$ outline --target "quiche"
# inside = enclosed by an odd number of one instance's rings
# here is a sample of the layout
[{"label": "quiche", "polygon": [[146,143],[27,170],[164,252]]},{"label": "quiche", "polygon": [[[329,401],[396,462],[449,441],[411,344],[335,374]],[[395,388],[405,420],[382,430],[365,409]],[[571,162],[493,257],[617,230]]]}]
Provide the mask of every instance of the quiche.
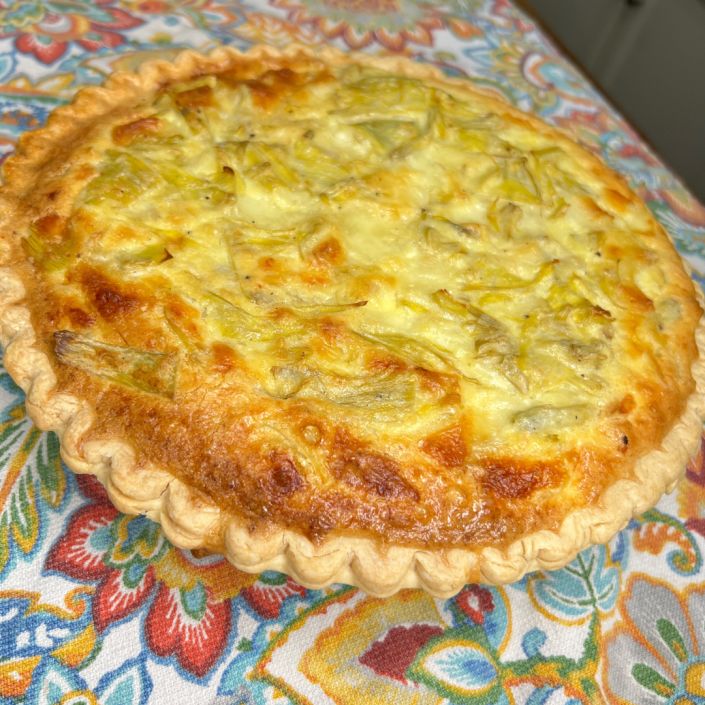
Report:
[{"label": "quiche", "polygon": [[622,180],[566,135],[463,81],[403,58],[377,58],[294,46],[282,51],[260,46],[244,54],[229,48],[146,63],[135,73],[116,73],[103,87],[82,89],[72,104],[55,111],[44,128],[25,136],[5,166],[0,211],[0,319],[6,369],[27,393],[27,410],[39,426],[59,434],[64,461],[76,472],[96,474],[119,509],[155,518],[177,546],[223,552],[242,571],[281,570],[311,588],[344,581],[381,596],[409,586],[447,597],[469,582],[508,583],[535,569],[560,567],[591,542],[604,542],[674,485],[699,441],[704,410],[702,310],[689,275],[664,230]]}]

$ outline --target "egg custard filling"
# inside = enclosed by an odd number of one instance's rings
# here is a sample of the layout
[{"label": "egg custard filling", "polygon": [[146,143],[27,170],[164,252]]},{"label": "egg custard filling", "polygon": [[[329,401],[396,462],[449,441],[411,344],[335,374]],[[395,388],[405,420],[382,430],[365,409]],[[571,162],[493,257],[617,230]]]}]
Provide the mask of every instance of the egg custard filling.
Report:
[{"label": "egg custard filling", "polygon": [[356,62],[325,63],[310,55],[293,60],[248,61],[176,82],[167,81],[140,100],[107,112],[71,142],[71,150],[38,177],[21,212],[28,225],[17,247],[38,342],[51,360],[59,389],[93,403],[93,419],[81,442],[120,438],[134,450],[137,467],[161,467],[256,532],[272,525],[299,533],[315,543],[340,534],[414,547],[500,547],[540,529],[557,529],[572,511],[592,505],[616,478],[630,478],[637,460],[658,444],[682,413],[695,385],[690,369],[697,355],[693,332],[701,313],[691,283],[665,233],[621,180],[567,137],[496,99],[455,82]]}]

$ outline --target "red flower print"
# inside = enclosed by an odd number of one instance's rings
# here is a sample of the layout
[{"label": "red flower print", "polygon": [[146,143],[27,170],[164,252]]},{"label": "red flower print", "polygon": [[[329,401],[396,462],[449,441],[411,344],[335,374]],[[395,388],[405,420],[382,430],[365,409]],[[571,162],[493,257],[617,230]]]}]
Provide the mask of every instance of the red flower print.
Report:
[{"label": "red flower print", "polygon": [[378,674],[407,684],[406,672],[421,648],[431,639],[443,633],[443,629],[439,625],[423,624],[406,625],[395,626],[386,633],[383,639],[377,641],[358,659],[362,664],[368,667]]},{"label": "red flower print", "polygon": [[99,529],[109,526],[118,513],[112,506],[103,504],[92,504],[81,510],[73,516],[63,537],[48,556],[46,563],[47,569],[63,573],[77,580],[100,580],[106,576],[106,568],[103,562],[103,551],[92,548],[90,544],[92,535]]},{"label": "red flower print", "polygon": [[[108,501],[104,490],[95,479],[81,477],[79,481],[80,488],[92,501],[74,513],[64,534],[50,551],[46,563],[46,569],[60,572],[77,581],[96,583],[92,605],[93,619],[98,631],[102,632],[146,607],[147,612],[144,626],[147,645],[160,657],[174,657],[182,668],[199,678],[205,676],[220,658],[227,643],[231,627],[231,600],[217,595],[212,587],[203,582],[209,578],[208,567],[196,566],[181,554],[188,554],[170,546],[157,525],[144,517],[130,517],[119,513]],[[222,567],[216,566],[215,574],[221,582],[225,576]],[[173,565],[180,566],[181,570],[173,571]],[[255,576],[248,576],[249,583],[255,580]],[[164,576],[159,576],[162,565]]]},{"label": "red flower print", "polygon": [[154,653],[162,657],[174,655],[185,670],[199,677],[205,676],[217,661],[226,646],[231,625],[230,601],[213,602],[206,599],[203,606],[203,613],[196,616],[187,615],[184,608],[183,595],[179,595],[179,590],[160,584],[156,597],[148,613],[145,625],[147,643]]},{"label": "red flower print", "polygon": [[460,609],[476,624],[480,625],[484,624],[486,613],[493,611],[495,607],[493,597],[490,591],[478,585],[469,585],[456,597],[456,602]]},{"label": "red flower print", "polygon": [[296,595],[302,595],[306,594],[306,589],[284,575],[278,574],[270,574],[275,577],[265,574],[253,585],[244,589],[242,595],[251,607],[261,616],[268,619],[276,619],[280,614],[282,605],[287,598]]},{"label": "red flower print", "polygon": [[198,678],[206,677],[224,654],[232,630],[232,598],[241,594],[248,605],[263,618],[277,618],[287,598],[307,593],[305,589],[282,574],[266,573],[259,577],[238,571],[222,557],[179,550],[169,544],[157,524],[144,517],[131,517],[121,514],[112,506],[102,485],[92,477],[78,476],[77,481],[83,495],[90,501],[73,514],[64,533],[51,550],[46,561],[46,568],[63,574],[76,581],[95,584],[92,605],[93,619],[98,632],[104,632],[117,623],[143,612],[145,641],[149,649],[160,658],[173,658],[182,669]]},{"label": "red flower print", "polygon": [[68,45],[64,42],[58,42],[44,35],[26,34],[20,34],[15,41],[15,47],[18,52],[28,54],[32,54],[40,61],[46,64],[51,64],[62,56],[66,51]]},{"label": "red flower print", "polygon": [[93,604],[93,617],[98,631],[103,632],[112,624],[120,621],[131,614],[143,604],[153,591],[155,584],[153,571],[151,567],[145,572],[141,581],[131,589],[126,587],[119,571],[107,571],[104,577],[96,591]]}]

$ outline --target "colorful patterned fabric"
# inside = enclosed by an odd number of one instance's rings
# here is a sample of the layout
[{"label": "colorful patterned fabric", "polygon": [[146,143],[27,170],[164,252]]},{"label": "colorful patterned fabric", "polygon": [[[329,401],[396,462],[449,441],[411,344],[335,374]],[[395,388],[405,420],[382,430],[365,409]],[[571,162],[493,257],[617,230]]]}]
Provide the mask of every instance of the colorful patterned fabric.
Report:
[{"label": "colorful patterned fabric", "polygon": [[[310,592],[276,572],[255,576],[238,572],[218,557],[174,549],[151,521],[117,513],[96,480],[74,477],[60,462],[56,436],[39,432],[25,416],[22,393],[0,369],[0,705],[181,704],[439,705],[443,703],[554,705],[588,703],[705,704],[705,464],[698,457],[675,492],[630,525],[607,546],[588,549],[562,571],[530,575],[518,584],[502,588],[468,586],[454,599],[442,601],[412,590],[382,601],[345,586]],[[7,155],[21,132],[41,125],[52,108],[68,100],[79,85],[100,82],[111,69],[132,67],[154,52],[169,56],[187,46],[206,50],[224,42],[243,48],[257,42],[325,44],[377,53],[400,52],[457,76],[470,75],[484,87],[570,131],[627,177],[671,233],[702,284],[705,280],[705,211],[585,80],[508,0],[0,0],[0,151]]]}]

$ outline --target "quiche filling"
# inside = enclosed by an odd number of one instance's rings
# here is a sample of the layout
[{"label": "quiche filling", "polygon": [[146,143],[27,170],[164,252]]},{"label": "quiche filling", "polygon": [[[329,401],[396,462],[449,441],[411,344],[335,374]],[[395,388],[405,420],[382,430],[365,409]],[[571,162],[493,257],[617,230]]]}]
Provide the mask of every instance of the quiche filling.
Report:
[{"label": "quiche filling", "polygon": [[70,210],[53,209],[49,196],[37,211],[23,247],[34,267],[36,317],[63,387],[95,398],[94,439],[118,433],[132,442],[142,463],[160,465],[258,527],[272,521],[317,538],[344,530],[403,543],[446,546],[501,544],[534,529],[555,527],[572,509],[588,504],[674,421],[689,390],[693,340],[668,351],[673,334],[699,317],[688,278],[671,276],[678,258],[643,206],[566,139],[487,98],[446,84],[355,65],[328,68],[311,61],[264,71],[255,65],[166,87],[148,102],[107,117],[84,140],[55,191],[74,189]]}]

